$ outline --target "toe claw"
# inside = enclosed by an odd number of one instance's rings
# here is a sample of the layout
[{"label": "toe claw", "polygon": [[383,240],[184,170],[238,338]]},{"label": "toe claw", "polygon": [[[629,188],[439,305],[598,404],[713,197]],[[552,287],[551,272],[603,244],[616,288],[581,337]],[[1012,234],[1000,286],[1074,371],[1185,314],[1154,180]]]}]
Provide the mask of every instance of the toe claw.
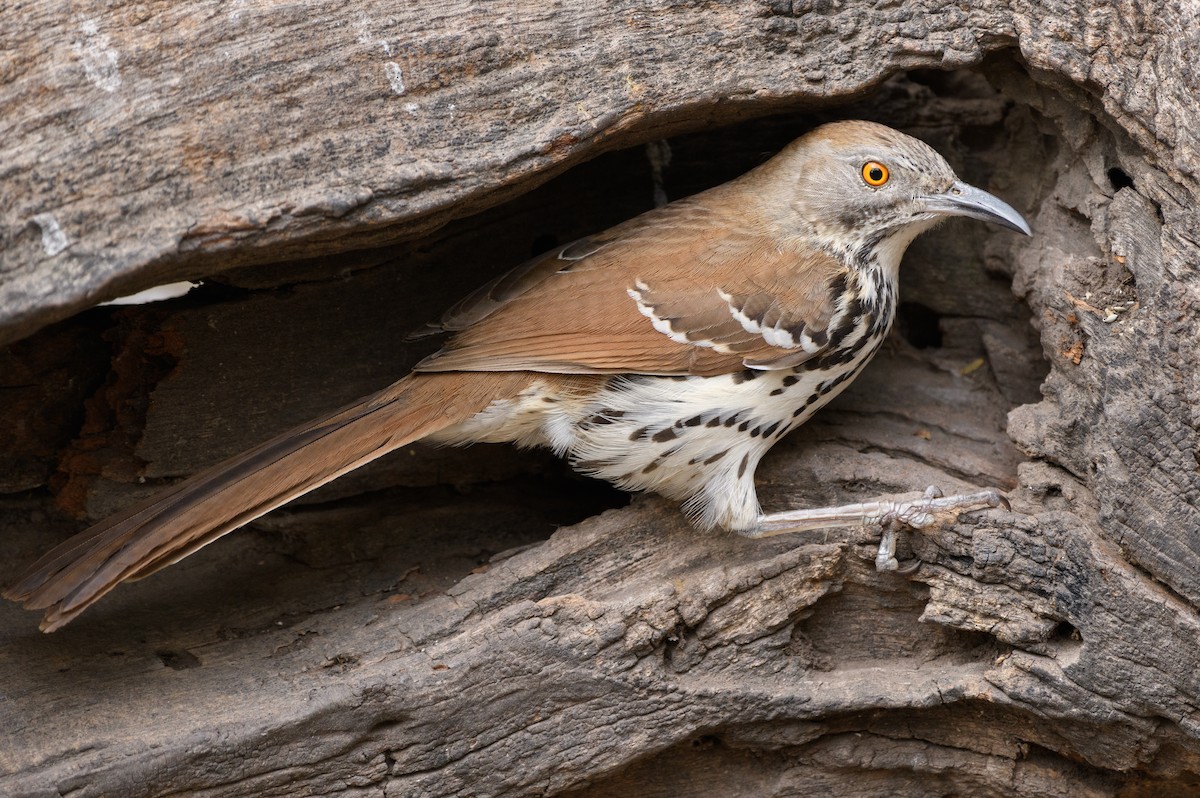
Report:
[{"label": "toe claw", "polygon": [[875,560],[876,570],[880,572],[892,571],[897,569],[899,565],[895,557],[897,530],[899,523],[893,518],[882,522],[882,527],[880,541]]}]

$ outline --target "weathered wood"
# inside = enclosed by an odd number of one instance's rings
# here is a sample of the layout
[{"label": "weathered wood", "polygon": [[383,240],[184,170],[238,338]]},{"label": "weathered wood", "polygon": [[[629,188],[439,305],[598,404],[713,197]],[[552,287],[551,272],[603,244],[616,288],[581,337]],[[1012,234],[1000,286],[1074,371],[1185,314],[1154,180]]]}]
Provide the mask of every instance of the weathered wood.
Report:
[{"label": "weathered wood", "polygon": [[525,4],[318,2],[297,6],[250,2],[173,5],[120,4],[88,13],[47,0],[4,10],[9,65],[0,92],[0,134],[7,164],[0,178],[5,223],[0,231],[0,330],[9,340],[94,302],[183,276],[210,274],[237,265],[358,248],[434,229],[445,221],[496,204],[601,151],[788,106],[852,96],[904,66],[960,66],[976,62],[1015,33],[1009,14],[997,5],[966,13],[957,6],[918,14],[903,6],[872,12],[852,7],[814,12],[751,0],[707,6],[687,3],[641,8],[599,3]]},{"label": "weathered wood", "polygon": [[[1028,241],[967,223],[949,224],[915,246],[906,265],[901,335],[843,397],[776,449],[760,471],[760,494],[769,509],[940,486],[1008,488],[1014,509],[970,515],[901,541],[923,564],[911,578],[874,573],[868,529],[754,541],[693,531],[667,502],[622,495],[571,475],[554,459],[497,448],[402,452],[144,582],[119,589],[75,625],[48,637],[16,606],[0,605],[0,795],[768,795],[1193,795],[1200,789],[1200,510],[1198,350],[1200,207],[1195,11],[1181,3],[939,3],[519,4],[111,4],[88,15],[43,0],[0,10],[8,54],[0,62],[0,333],[6,341],[40,330],[0,356],[0,581],[89,518],[392,379],[422,353],[397,339],[482,279],[548,245],[604,227],[648,207],[655,181],[640,142],[675,133],[662,185],[672,198],[733,176],[821,118],[876,117],[930,140],[964,173],[1027,212],[1037,235]],[[96,310],[47,327],[95,300],[182,276],[213,278],[199,293],[160,307]]]}]

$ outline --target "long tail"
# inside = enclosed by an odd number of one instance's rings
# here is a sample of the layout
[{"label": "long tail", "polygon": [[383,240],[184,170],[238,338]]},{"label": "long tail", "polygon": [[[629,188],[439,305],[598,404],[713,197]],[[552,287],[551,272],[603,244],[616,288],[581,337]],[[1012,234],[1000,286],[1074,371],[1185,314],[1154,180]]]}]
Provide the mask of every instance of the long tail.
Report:
[{"label": "long tail", "polygon": [[41,629],[47,632],[60,628],[123,581],[142,578],[179,560],[269,511],[389,452],[470,417],[498,397],[496,387],[484,375],[440,374],[406,377],[386,389],[306,425],[283,434],[247,452],[193,476],[167,490],[68,539],[35,562],[3,595],[32,609],[46,609]]}]

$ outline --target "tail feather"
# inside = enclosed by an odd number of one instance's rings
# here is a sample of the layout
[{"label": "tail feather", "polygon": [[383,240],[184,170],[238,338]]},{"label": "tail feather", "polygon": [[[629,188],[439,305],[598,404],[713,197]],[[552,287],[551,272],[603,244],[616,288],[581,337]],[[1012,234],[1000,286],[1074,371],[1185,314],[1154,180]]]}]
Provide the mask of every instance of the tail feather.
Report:
[{"label": "tail feather", "polygon": [[35,562],[3,595],[32,609],[46,609],[41,628],[49,632],[64,625],[123,581],[142,578],[186,556],[273,509],[387,453],[465,419],[487,406],[497,395],[495,390],[480,390],[479,380],[472,390],[462,390],[463,374],[409,376],[380,392],[297,429],[285,433],[245,453],[201,473],[72,537]]}]

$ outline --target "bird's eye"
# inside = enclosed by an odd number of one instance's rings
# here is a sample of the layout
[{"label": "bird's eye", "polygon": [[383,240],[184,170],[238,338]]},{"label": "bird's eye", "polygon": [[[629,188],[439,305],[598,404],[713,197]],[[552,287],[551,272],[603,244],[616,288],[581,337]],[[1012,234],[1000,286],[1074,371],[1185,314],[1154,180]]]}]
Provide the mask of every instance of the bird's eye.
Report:
[{"label": "bird's eye", "polygon": [[870,161],[863,165],[861,173],[864,180],[870,187],[880,187],[887,183],[889,179],[889,170],[884,164],[874,161]]}]

